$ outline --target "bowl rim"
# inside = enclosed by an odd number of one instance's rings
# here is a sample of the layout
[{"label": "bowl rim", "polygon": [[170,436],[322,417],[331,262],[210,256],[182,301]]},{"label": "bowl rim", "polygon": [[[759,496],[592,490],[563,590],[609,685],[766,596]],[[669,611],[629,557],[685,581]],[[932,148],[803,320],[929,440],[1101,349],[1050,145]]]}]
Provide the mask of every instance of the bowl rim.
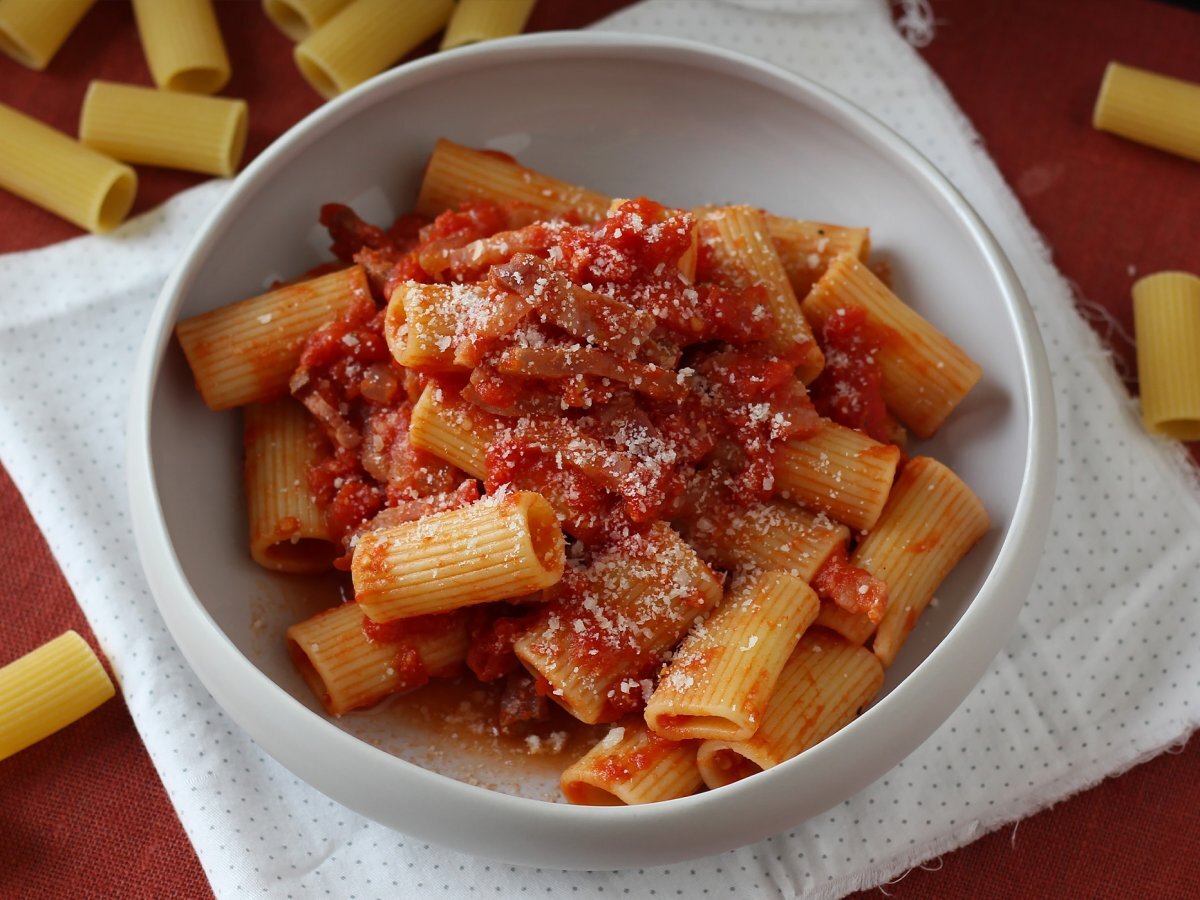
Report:
[{"label": "bowl rim", "polygon": [[[551,32],[486,42],[411,62],[379,76],[317,109],[270,145],[239,176],[190,241],[157,298],[135,367],[127,425],[127,476],[133,530],[139,557],[160,613],[192,669],[218,704],[261,748],[310,785],[367,816],[412,836],[508,862],[578,868],[663,864],[743,845],[823,812],[876,780],[916,749],[967,696],[1003,645],[1029,590],[1049,526],[1056,461],[1056,421],[1049,367],[1032,308],[1001,246],[966,200],[922,154],[872,115],[812,80],[734,51],[684,39],[609,32]],[[209,614],[187,580],[168,534],[152,463],[151,420],[159,371],[178,311],[222,229],[287,162],[346,119],[430,80],[493,65],[580,57],[651,60],[666,65],[686,65],[774,90],[792,101],[816,107],[899,164],[906,175],[941,197],[979,250],[1002,297],[1018,347],[1028,426],[1024,472],[1008,532],[978,592],[946,636],[890,693],[853,722],[803,755],[806,767],[820,771],[837,758],[839,769],[854,771],[857,777],[836,779],[838,789],[805,783],[805,813],[796,814],[794,760],[722,789],[660,803],[629,807],[583,807],[513,796],[437,774],[363,742],[294,698],[243,654]],[[519,834],[497,833],[494,851],[464,837],[456,827],[406,803],[346,799],[337,789],[342,772],[314,763],[295,730],[323,743],[340,758],[403,787],[406,795],[443,808],[442,819],[469,816],[478,823],[520,822]],[[687,846],[660,847],[652,838],[675,831],[689,836]],[[566,829],[578,848],[565,854],[552,840]],[[906,698],[926,697],[911,710]]]}]

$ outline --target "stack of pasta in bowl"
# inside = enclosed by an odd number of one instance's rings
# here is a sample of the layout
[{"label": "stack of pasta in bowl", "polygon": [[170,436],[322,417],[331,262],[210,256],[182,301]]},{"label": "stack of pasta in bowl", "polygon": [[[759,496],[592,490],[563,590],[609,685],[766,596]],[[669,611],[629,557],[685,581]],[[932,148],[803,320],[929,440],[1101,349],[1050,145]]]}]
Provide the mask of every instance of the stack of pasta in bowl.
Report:
[{"label": "stack of pasta in bowl", "polygon": [[382,229],[335,203],[321,209],[336,260],[264,294],[182,321],[175,331],[210,408],[245,407],[246,479],[252,552],[261,565],[282,572],[350,571],[353,598],[292,626],[286,634],[293,661],[329,713],[338,717],[446,678],[492,684],[484,716],[496,730],[538,747],[571,716],[591,744],[561,775],[565,798],[583,804],[646,803],[726,785],[796,756],[853,720],[879,691],[889,667],[941,581],[989,527],[984,506],[960,478],[933,458],[906,454],[907,434],[930,437],[980,377],[979,366],[889,289],[887,267],[870,260],[868,230],[789,219],[743,205],[677,210],[648,199],[614,199],[525,168],[510,157],[441,140],[428,161],[415,211]]}]

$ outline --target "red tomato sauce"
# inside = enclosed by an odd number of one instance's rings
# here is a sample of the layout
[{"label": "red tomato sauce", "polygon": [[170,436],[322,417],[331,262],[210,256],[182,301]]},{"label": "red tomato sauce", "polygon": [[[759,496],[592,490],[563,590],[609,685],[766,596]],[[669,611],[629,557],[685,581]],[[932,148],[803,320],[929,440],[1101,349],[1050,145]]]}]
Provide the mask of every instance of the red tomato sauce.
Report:
[{"label": "red tomato sauce", "polygon": [[865,311],[859,308],[846,308],[827,318],[822,331],[821,342],[826,358],[825,368],[812,385],[813,402],[817,410],[824,416],[847,427],[854,428],[883,443],[892,443],[892,435],[887,411],[882,394],[882,378],[877,358],[885,336],[868,322]]}]

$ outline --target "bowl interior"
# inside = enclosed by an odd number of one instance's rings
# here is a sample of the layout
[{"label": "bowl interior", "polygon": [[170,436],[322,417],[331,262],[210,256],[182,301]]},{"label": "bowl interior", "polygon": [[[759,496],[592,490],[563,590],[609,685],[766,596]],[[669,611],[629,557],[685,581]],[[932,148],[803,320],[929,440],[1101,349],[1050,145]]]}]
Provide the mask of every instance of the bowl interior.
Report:
[{"label": "bowl interior", "polygon": [[[168,301],[178,305],[165,324],[258,293],[276,278],[293,276],[327,259],[325,234],[315,223],[322,202],[346,202],[380,225],[412,206],[424,161],[437,137],[511,152],[527,165],[616,196],[645,195],[677,206],[730,202],[751,203],[779,214],[870,227],[874,252],[892,263],[895,291],[978,360],[986,374],[935,439],[913,447],[951,465],[984,500],[995,527],[945,583],[889,673],[885,691],[892,691],[951,630],[975,597],[1008,534],[1026,467],[1030,425],[1021,346],[1012,311],[983,248],[945,191],[915,173],[911,162],[821,92],[781,87],[775,76],[687,52],[535,45],[516,52],[476,53],[389,77],[322,113],[263,157],[234,187],[234,196],[205,230]],[[495,761],[463,749],[450,732],[397,723],[388,711],[329,722],[287,658],[282,637],[286,626],[337,601],[329,584],[267,574],[248,558],[240,466],[239,414],[212,414],[203,407],[178,347],[170,342],[152,388],[149,425],[150,460],[169,539],[192,591],[216,625],[264,675],[313,711],[312,729],[343,728],[426,767],[472,782]],[[558,777],[536,758],[516,756],[484,784],[539,799],[555,796]]]}]

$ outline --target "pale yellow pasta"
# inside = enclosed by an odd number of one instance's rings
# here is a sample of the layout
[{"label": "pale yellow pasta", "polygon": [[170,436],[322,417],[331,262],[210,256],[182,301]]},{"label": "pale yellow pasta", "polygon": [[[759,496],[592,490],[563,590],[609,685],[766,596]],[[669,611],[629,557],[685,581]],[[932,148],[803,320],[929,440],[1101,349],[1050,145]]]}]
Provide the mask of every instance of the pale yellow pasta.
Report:
[{"label": "pale yellow pasta", "polygon": [[447,50],[478,42],[520,34],[537,0],[459,0],[440,45],[440,50]]},{"label": "pale yellow pasta", "polygon": [[123,221],[131,208],[137,189],[137,178],[133,169],[79,143],[67,136],[5,105],[0,103],[0,187],[13,193],[89,231],[109,232]]},{"label": "pale yellow pasta", "polygon": [[1142,416],[1146,429],[1179,440],[1191,441],[1200,440],[1200,277],[1186,272],[1162,272],[1139,279],[1133,286],[1133,297]]},{"label": "pale yellow pasta", "polygon": [[769,235],[763,213],[745,205],[700,210],[700,240],[712,252],[718,268],[723,275],[747,286],[757,284],[765,287],[767,311],[775,318],[769,343],[778,349],[787,349],[798,343],[804,346],[802,361],[798,367],[798,374],[805,383],[811,382],[820,372],[824,364],[824,358]]},{"label": "pale yellow pasta", "polygon": [[799,639],[817,615],[820,603],[814,591],[802,580],[776,571],[738,581],[708,620],[693,627],[662,672],[644,713],[647,726],[656,734],[674,740],[701,739],[743,740],[752,736],[760,724],[778,677]]},{"label": "pale yellow pasta", "polygon": [[818,433],[804,440],[790,440],[780,446],[776,456],[775,475],[777,489],[782,496],[808,509],[825,513],[831,518],[858,530],[869,530],[878,520],[891,489],[901,451],[893,445],[880,443],[861,433],[827,420]]},{"label": "pale yellow pasta", "polygon": [[186,170],[227,177],[235,174],[244,150],[247,133],[247,103],[243,100],[164,92],[136,86],[93,80],[84,99],[79,128],[80,139],[86,145],[122,161]]},{"label": "pale yellow pasta", "polygon": [[821,515],[814,515],[786,501],[774,500],[744,508],[716,498],[705,498],[697,507],[697,514],[677,523],[688,541],[707,561],[721,568],[741,571],[748,574],[774,570],[783,572],[807,582],[811,580],[835,548],[846,543],[850,535],[846,527]]},{"label": "pale yellow pasta", "polygon": [[251,556],[261,566],[276,571],[296,573],[315,573],[329,569],[334,558],[341,555],[341,546],[331,536],[324,513],[309,490],[308,467],[322,458],[310,415],[299,403],[288,396],[268,403],[247,405],[243,412],[246,485]]},{"label": "pale yellow pasta", "polygon": [[416,212],[431,217],[468,201],[484,200],[499,203],[523,203],[554,217],[575,210],[585,222],[603,219],[612,201],[609,197],[545,175],[493,154],[465,147],[444,139],[439,139],[426,167],[416,206]]},{"label": "pale yellow pasta", "polygon": [[142,45],[153,80],[159,88],[172,91],[213,95],[226,85],[231,75],[231,68],[211,0],[133,0],[134,13]]},{"label": "pale yellow pasta", "polygon": [[642,804],[689,796],[703,785],[696,763],[696,741],[678,742],[666,740],[648,731],[642,722],[631,719],[615,727],[586,754],[563,772],[560,782],[564,797],[573,804],[601,806]]},{"label": "pale yellow pasta", "polygon": [[948,338],[897,297],[869,268],[852,255],[844,254],[836,258],[802,303],[802,308],[817,330],[840,309],[858,308],[865,312],[868,324],[881,337],[881,347],[874,353],[881,373],[881,391],[888,408],[920,437],[929,438],[982,375],[980,367]]},{"label": "pale yellow pasta", "polygon": [[288,37],[294,41],[300,41],[331,18],[350,2],[350,0],[263,0],[263,9],[270,20]]},{"label": "pale yellow pasta", "polygon": [[883,619],[878,625],[873,642],[873,650],[884,666],[889,666],[943,579],[990,527],[983,504],[964,482],[943,464],[929,457],[914,457],[904,466],[877,526],[856,549],[850,561],[888,584],[888,603]]},{"label": "pale yellow pasta", "polygon": [[765,217],[769,236],[779,256],[797,298],[802,300],[834,259],[841,253],[849,253],[866,262],[870,249],[869,229],[788,218],[767,213]]},{"label": "pale yellow pasta", "polygon": [[562,576],[565,559],[564,538],[551,505],[539,495],[531,492],[501,492],[469,506],[424,517],[418,521],[368,532],[360,537],[354,550],[351,570],[356,598],[366,615],[378,622],[448,611],[470,605],[527,595],[553,585]]},{"label": "pale yellow pasta", "polygon": [[352,88],[385,70],[412,49],[444,27],[453,9],[453,0],[353,0],[295,46],[294,59],[302,75],[322,97],[329,99]]},{"label": "pale yellow pasta", "polygon": [[455,352],[460,343],[459,330],[466,296],[479,298],[484,295],[473,286],[407,283],[396,287],[390,299],[385,319],[385,337],[396,362],[406,367],[432,372],[464,370],[455,363]]},{"label": "pale yellow pasta", "polygon": [[338,607],[324,611],[289,628],[287,634],[290,655],[303,678],[330,714],[338,716],[350,711],[371,706],[388,696],[419,687],[429,678],[454,674],[465,660],[468,648],[468,634],[465,619],[453,614],[433,628],[416,628],[397,641],[374,641],[365,634],[363,610],[351,600]]},{"label": "pale yellow pasta", "polygon": [[813,628],[802,637],[780,676],[760,726],[753,736],[743,741],[710,740],[701,743],[696,761],[704,782],[710,788],[719,787],[781,764],[817,744],[852,721],[879,691],[883,681],[883,669],[876,657],[864,648],[851,645],[835,635]]},{"label": "pale yellow pasta", "polygon": [[637,707],[650,693],[648,676],[695,622],[720,601],[723,587],[713,572],[669,526],[658,521],[643,535],[627,536],[607,546],[578,571],[572,571],[550,595],[539,616],[513,645],[519,660],[552,688],[549,696],[577,718],[588,723],[615,720],[623,710]]},{"label": "pale yellow pasta", "polygon": [[412,445],[456,466],[476,478],[486,479],[486,456],[488,448],[498,433],[492,416],[432,383],[425,387],[411,414],[409,438]]},{"label": "pale yellow pasta", "polygon": [[823,599],[817,617],[813,624],[827,629],[838,634],[851,644],[858,646],[863,644],[875,633],[876,623],[872,622],[865,611],[851,612],[842,607],[832,600]]},{"label": "pale yellow pasta", "polygon": [[1200,85],[1199,84],[1110,61],[1106,69],[1093,113],[1093,126],[1152,147],[1200,161]]},{"label": "pale yellow pasta", "polygon": [[0,761],[71,724],[114,696],[115,689],[99,660],[86,642],[74,630],[68,632],[0,668]]},{"label": "pale yellow pasta", "polygon": [[0,0],[0,50],[19,63],[29,68],[43,71],[78,23],[96,0]]},{"label": "pale yellow pasta", "polygon": [[314,330],[338,317],[356,304],[373,303],[362,267],[354,266],[306,281],[280,287],[259,296],[240,301],[182,321],[176,327],[176,335],[187,358],[200,393],[210,409],[221,410],[273,398],[287,391],[288,383],[297,366],[304,343]]}]

